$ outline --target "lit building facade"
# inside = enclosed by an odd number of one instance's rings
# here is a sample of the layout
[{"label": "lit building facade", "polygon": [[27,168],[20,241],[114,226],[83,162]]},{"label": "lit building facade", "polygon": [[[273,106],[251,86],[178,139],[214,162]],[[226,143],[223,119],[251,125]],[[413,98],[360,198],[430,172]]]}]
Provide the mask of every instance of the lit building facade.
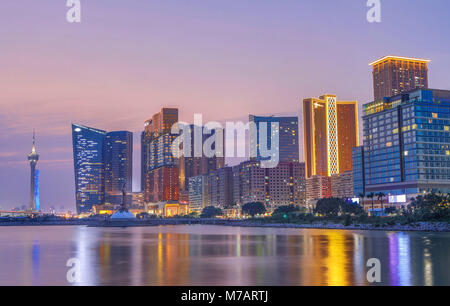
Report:
[{"label": "lit building facade", "polygon": [[145,131],[141,138],[141,157],[143,158],[141,168],[141,175],[144,193],[146,202],[178,201],[179,197],[179,173],[178,160],[172,156],[172,144],[178,135],[171,134],[172,125],[178,122],[178,109],[174,108],[163,108],[160,112],[153,115],[151,119],[145,122]]},{"label": "lit building facade", "polygon": [[[180,196],[179,201],[185,203],[189,203],[189,178],[197,176],[206,174],[224,167],[225,163],[225,157],[219,157],[215,156],[211,157],[206,157],[202,151],[202,157],[194,157],[194,125],[189,125],[191,136],[191,143],[190,143],[192,151],[190,156],[183,156],[179,158],[179,165],[180,173],[179,177],[180,191]],[[202,148],[205,141],[215,133],[214,129],[211,134],[202,134]],[[197,128],[203,131],[203,127],[197,127]]]},{"label": "lit building facade", "polygon": [[275,132],[271,128],[271,123],[278,123],[279,143],[278,147],[279,157],[279,162],[299,162],[299,147],[298,124],[298,117],[280,117],[270,116],[268,117],[249,115],[249,122],[254,122],[256,126],[256,134],[254,137],[250,137],[250,146],[257,149],[256,153],[257,157],[251,159],[256,161],[267,160],[271,157],[263,157],[261,156],[259,140],[262,126],[259,124],[263,123],[267,123],[267,148],[272,149],[271,139],[270,135]]},{"label": "lit building facade", "polygon": [[316,175],[306,179],[306,201],[308,206],[315,204],[319,200],[325,198],[329,198],[332,196],[331,183],[331,177],[325,176]]},{"label": "lit building facade", "polygon": [[394,204],[402,204],[418,194],[432,191],[446,193],[450,193],[450,90],[416,90],[388,98],[384,98],[382,102],[377,101],[364,105],[364,115],[363,119],[364,127],[364,149],[365,183],[366,192],[382,192],[389,196],[389,203]]},{"label": "lit building facade", "polygon": [[132,193],[132,166],[133,144],[133,133],[126,131],[116,131],[114,132],[110,132],[106,134],[105,143],[105,202],[113,204],[121,204],[122,198],[122,193],[124,186],[126,193]]},{"label": "lit building facade", "polygon": [[358,107],[356,101],[338,101],[336,95],[325,95],[318,98],[303,99],[304,148],[306,169],[306,177],[309,178],[316,175],[325,176],[330,176],[352,170],[352,148],[359,145],[358,132]]},{"label": "lit building facade", "polygon": [[96,129],[76,124],[72,124],[73,154],[74,160],[76,204],[78,214],[91,212],[93,206],[104,204],[105,198],[105,175],[104,152],[106,131]]},{"label": "lit building facade", "polygon": [[380,101],[385,97],[389,97],[393,96],[416,89],[428,89],[428,67],[429,60],[404,57],[394,56],[386,56],[370,64],[373,69],[373,77],[374,99],[376,101]]},{"label": "lit building facade", "polygon": [[78,214],[92,212],[93,206],[100,206],[106,204],[121,204],[122,198],[122,190],[125,185],[127,194],[132,192],[132,133],[124,131],[112,132],[108,133],[102,130],[76,124],[72,124],[72,135],[75,178],[76,205]]},{"label": "lit building facade", "polygon": [[304,168],[304,164],[296,162],[280,162],[277,167],[271,168],[261,168],[259,162],[253,161],[242,162],[239,166],[234,166],[231,172],[233,191],[232,189],[233,203],[243,205],[250,202],[263,202],[270,211],[280,206],[295,205],[304,205],[306,200],[306,184]]},{"label": "lit building facade", "polygon": [[347,199],[352,198],[354,197],[353,172],[354,171],[347,171],[342,173],[333,175],[331,178],[331,196],[335,198]]},{"label": "lit building facade", "polygon": [[189,188],[189,210],[193,212],[201,212],[203,208],[210,205],[209,179],[209,175],[199,175],[197,176],[191,177],[188,179],[189,185],[188,190]]},{"label": "lit building facade", "polygon": [[353,196],[358,197],[362,194],[365,194],[365,173],[364,152],[364,148],[363,146],[360,146],[353,148]]}]

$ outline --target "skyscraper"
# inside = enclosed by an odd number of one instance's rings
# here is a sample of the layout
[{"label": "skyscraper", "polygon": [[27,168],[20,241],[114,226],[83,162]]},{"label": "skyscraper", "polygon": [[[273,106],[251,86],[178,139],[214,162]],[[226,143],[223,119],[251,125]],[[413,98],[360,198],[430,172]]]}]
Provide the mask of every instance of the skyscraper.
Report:
[{"label": "skyscraper", "polygon": [[132,186],[132,133],[124,131],[108,133],[105,131],[76,124],[72,124],[73,152],[74,158],[76,204],[78,213],[87,213],[91,212],[94,205],[101,205],[106,203],[121,204],[122,190],[125,184],[127,192],[131,192]]},{"label": "skyscraper", "polygon": [[428,88],[428,70],[427,65],[430,60],[395,56],[387,56],[369,64],[373,67],[373,77],[374,99],[376,101],[381,100],[385,97],[389,97],[415,89],[424,89]]},{"label": "skyscraper", "polygon": [[163,108],[161,111],[153,115],[152,118],[145,122],[145,129],[141,139],[142,160],[141,177],[143,178],[142,183],[144,183],[143,189],[145,197],[145,201],[150,202],[173,201],[178,201],[179,197],[179,173],[178,160],[172,156],[172,144],[178,135],[171,134],[172,125],[178,122],[178,109],[174,108]]},{"label": "skyscraper", "polygon": [[104,181],[105,175],[104,154],[104,150],[106,131],[96,129],[76,124],[72,124],[73,152],[74,160],[75,182],[76,201],[77,213],[89,213],[94,205],[100,205],[104,203],[105,197],[105,185]]},{"label": "skyscraper", "polygon": [[275,131],[271,131],[271,123],[278,123],[279,127],[278,134],[279,132],[279,144],[278,148],[279,156],[279,162],[299,162],[299,152],[298,119],[297,117],[291,117],[259,116],[249,115],[249,122],[255,122],[257,134],[250,138],[250,147],[257,147],[257,154],[256,158],[251,158],[254,160],[259,161],[270,158],[261,157],[260,146],[260,138],[261,128],[260,123],[267,123],[267,131],[266,135],[268,135],[267,144],[267,149],[272,149],[271,139],[270,135]]},{"label": "skyscraper", "polygon": [[450,193],[450,90],[419,89],[367,104],[363,108],[365,183],[366,192],[382,192],[389,196],[389,204],[406,204],[411,198],[423,193],[432,191],[446,193]]},{"label": "skyscraper", "polygon": [[29,209],[30,211],[34,211],[39,210],[39,186],[38,182],[39,178],[38,170],[36,170],[36,166],[39,159],[39,156],[36,151],[35,138],[35,134],[33,130],[33,138],[32,151],[28,156],[28,160],[30,164],[30,196]]},{"label": "skyscraper", "polygon": [[[204,152],[202,151],[202,157],[195,157],[193,153],[189,156],[184,156],[180,157],[179,162],[179,174],[180,192],[179,198],[180,202],[189,202],[189,178],[201,175],[206,174],[224,167],[225,163],[225,158],[216,156],[210,157],[205,156]],[[194,125],[189,125],[191,133],[191,146],[193,152],[195,147],[194,138]],[[215,134],[215,130],[211,130],[211,134],[202,134],[202,147],[205,141],[205,140]],[[203,130],[203,127],[196,127],[198,128]]]},{"label": "skyscraper", "polygon": [[122,193],[124,185],[126,194],[131,194],[132,190],[132,163],[133,141],[133,133],[126,131],[114,131],[106,134],[105,143],[105,194],[107,203],[116,204],[121,204]]},{"label": "skyscraper", "polygon": [[353,194],[356,198],[360,196],[358,195],[365,194],[365,171],[364,152],[364,148],[363,146],[360,146],[353,148]]},{"label": "skyscraper", "polygon": [[358,146],[359,141],[358,136],[358,109],[356,101],[338,101],[336,95],[325,95],[318,98],[303,99],[304,148],[306,167],[306,177],[309,178],[316,175],[325,176],[330,176],[352,170],[352,148]]}]

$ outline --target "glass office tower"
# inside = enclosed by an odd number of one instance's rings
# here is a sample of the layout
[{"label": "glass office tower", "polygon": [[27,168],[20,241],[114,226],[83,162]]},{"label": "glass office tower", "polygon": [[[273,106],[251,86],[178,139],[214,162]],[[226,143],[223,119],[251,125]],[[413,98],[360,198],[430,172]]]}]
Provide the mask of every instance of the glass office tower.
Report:
[{"label": "glass office tower", "polygon": [[363,146],[360,146],[353,148],[353,195],[358,198],[360,194],[365,194],[365,180],[364,157],[364,148]]},{"label": "glass office tower", "polygon": [[105,189],[104,178],[105,174],[104,153],[104,149],[106,136],[106,132],[104,131],[76,124],[72,124],[73,152],[74,159],[75,181],[76,205],[78,214],[90,212],[93,205],[99,205],[104,203],[105,197]]},{"label": "glass office tower", "polygon": [[133,133],[126,131],[114,131],[106,134],[105,147],[105,188],[106,202],[113,204],[121,204],[122,198],[122,191],[125,185],[126,193],[132,193],[132,163],[133,141]]},{"label": "glass office tower", "polygon": [[78,213],[89,213],[94,205],[101,205],[106,203],[113,204],[122,204],[122,190],[124,186],[127,193],[132,193],[132,163],[133,141],[133,133],[126,131],[119,131],[109,132],[76,124],[72,124],[73,149],[74,159],[76,203]]},{"label": "glass office tower", "polygon": [[299,148],[298,125],[298,117],[277,117],[271,116],[267,117],[250,115],[248,120],[255,123],[257,132],[255,136],[256,139],[250,139],[250,146],[258,148],[257,157],[252,160],[260,161],[265,159],[267,160],[270,158],[262,158],[259,149],[259,143],[260,123],[264,122],[267,123],[267,133],[268,137],[267,144],[267,148],[272,149],[271,138],[271,123],[279,123],[279,144],[278,148],[279,152],[279,162],[299,162]]},{"label": "glass office tower", "polygon": [[365,180],[366,192],[382,192],[389,195],[389,202],[393,204],[404,204],[409,202],[410,198],[422,193],[432,191],[446,193],[450,193],[450,91],[444,90],[426,90],[422,89],[409,92],[364,105],[363,111],[364,133],[364,146]]}]

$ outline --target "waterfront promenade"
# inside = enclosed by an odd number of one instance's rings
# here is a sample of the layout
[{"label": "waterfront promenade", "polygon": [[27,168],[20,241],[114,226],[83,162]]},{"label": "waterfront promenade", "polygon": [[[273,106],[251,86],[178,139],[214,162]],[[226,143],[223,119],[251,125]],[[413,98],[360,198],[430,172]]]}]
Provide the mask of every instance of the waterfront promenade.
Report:
[{"label": "waterfront promenade", "polygon": [[441,232],[450,232],[450,224],[445,222],[420,222],[404,225],[398,224],[386,226],[379,226],[372,224],[354,224],[347,226],[338,223],[316,222],[309,224],[275,223],[271,223],[254,220],[230,220],[220,219],[190,218],[169,218],[165,219],[138,220],[128,221],[104,221],[84,219],[85,220],[53,220],[43,221],[23,220],[0,222],[0,226],[72,226],[83,225],[91,227],[145,227],[158,226],[181,225],[214,225],[223,226],[246,227],[281,228],[316,229],[363,230],[390,231],[418,231]]}]

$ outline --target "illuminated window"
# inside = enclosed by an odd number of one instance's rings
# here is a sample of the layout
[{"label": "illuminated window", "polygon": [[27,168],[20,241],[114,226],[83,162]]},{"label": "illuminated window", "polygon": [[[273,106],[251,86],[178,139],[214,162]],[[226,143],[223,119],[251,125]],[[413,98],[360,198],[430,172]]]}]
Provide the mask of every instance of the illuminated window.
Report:
[{"label": "illuminated window", "polygon": [[449,131],[450,129],[450,127],[448,126],[444,126],[444,131]]},{"label": "illuminated window", "polygon": [[387,147],[391,147],[392,146],[392,142],[387,142],[386,145]]},{"label": "illuminated window", "polygon": [[434,118],[438,118],[438,114],[436,113],[432,113],[432,117]]}]

